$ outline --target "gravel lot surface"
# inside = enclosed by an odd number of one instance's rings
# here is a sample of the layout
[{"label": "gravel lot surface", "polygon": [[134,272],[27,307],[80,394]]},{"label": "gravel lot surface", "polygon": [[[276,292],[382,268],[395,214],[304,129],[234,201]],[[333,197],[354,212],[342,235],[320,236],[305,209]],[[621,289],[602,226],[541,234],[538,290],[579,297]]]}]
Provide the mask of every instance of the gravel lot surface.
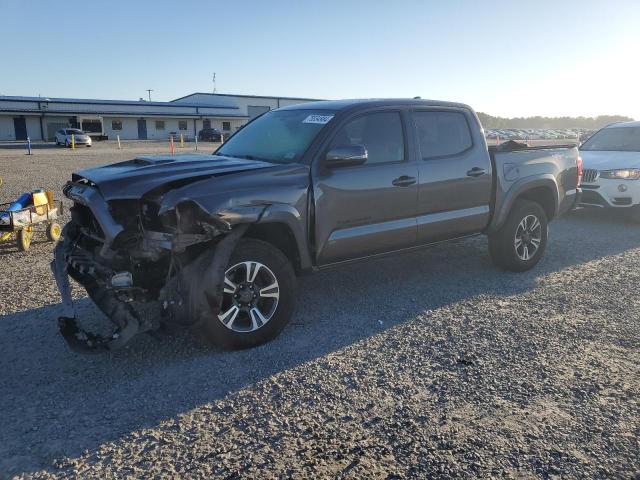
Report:
[{"label": "gravel lot surface", "polygon": [[[56,319],[61,310],[49,266],[53,245],[38,241],[28,253],[18,253],[13,243],[0,244],[0,412],[0,477],[39,477],[123,478],[128,477],[319,478],[534,477],[631,478],[640,476],[640,295],[640,227],[619,216],[580,212],[551,224],[550,243],[544,259],[534,270],[523,274],[503,273],[491,265],[484,236],[414,253],[341,268],[300,279],[299,304],[292,323],[277,340],[256,349],[236,352],[217,351],[187,333],[172,337],[141,336],[123,351],[103,356],[81,356],[70,352],[57,332]],[[109,142],[76,151],[38,147],[31,158],[15,148],[0,147],[0,200],[9,201],[24,190],[41,186],[58,190],[74,169],[132,157],[136,153],[167,152],[166,145],[126,142],[120,152]],[[84,322],[100,322],[98,310],[76,289]]]}]

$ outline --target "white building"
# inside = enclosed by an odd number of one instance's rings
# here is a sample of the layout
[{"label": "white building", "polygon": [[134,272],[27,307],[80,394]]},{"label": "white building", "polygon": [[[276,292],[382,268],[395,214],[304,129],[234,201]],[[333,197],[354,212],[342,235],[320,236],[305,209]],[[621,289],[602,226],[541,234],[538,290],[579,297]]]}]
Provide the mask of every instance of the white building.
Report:
[{"label": "white building", "polygon": [[230,134],[251,119],[266,111],[288,105],[310,101],[315,99],[219,94],[195,93],[169,102],[129,101],[32,97],[0,96],[0,141],[24,140],[28,137],[32,140],[52,140],[58,129],[68,127],[79,128],[93,135],[114,139],[119,135],[121,139],[166,139],[170,134],[181,135],[190,140],[203,128],[212,127]]}]

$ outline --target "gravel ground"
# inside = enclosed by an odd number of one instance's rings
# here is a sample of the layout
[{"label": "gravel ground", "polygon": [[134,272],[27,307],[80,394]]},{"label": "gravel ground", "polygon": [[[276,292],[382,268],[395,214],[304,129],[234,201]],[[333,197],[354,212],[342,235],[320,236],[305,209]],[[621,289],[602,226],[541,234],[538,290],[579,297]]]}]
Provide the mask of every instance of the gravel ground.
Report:
[{"label": "gravel ground", "polygon": [[[62,310],[48,265],[53,246],[37,242],[28,253],[18,253],[12,244],[0,245],[0,336],[3,345],[0,354],[0,477],[53,477],[120,478],[128,477],[321,478],[530,477],[631,478],[640,476],[640,344],[639,339],[640,227],[616,216],[581,212],[551,224],[550,244],[544,259],[534,270],[523,274],[502,273],[491,265],[484,236],[410,254],[359,264],[301,278],[298,308],[292,323],[277,340],[256,349],[234,352],[217,351],[187,333],[172,337],[141,336],[123,351],[99,357],[71,354],[56,331],[56,318]],[[166,151],[166,145],[138,142],[125,144],[120,152],[109,143],[75,151],[41,147],[31,158],[12,148],[0,148],[1,200],[8,201],[27,188],[42,186],[58,190],[74,168],[132,157],[133,153]],[[83,318],[91,323],[101,320],[96,308],[76,289]]]}]

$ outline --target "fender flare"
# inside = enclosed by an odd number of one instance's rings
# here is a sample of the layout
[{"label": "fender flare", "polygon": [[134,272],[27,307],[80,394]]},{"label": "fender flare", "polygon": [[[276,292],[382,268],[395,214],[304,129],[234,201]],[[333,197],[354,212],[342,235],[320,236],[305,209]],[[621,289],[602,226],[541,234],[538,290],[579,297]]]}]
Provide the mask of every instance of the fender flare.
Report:
[{"label": "fender flare", "polygon": [[276,223],[283,224],[289,229],[293,236],[298,252],[298,257],[300,261],[300,269],[304,271],[312,268],[312,261],[311,256],[307,247],[306,228],[306,223],[298,210],[290,205],[276,203],[268,206],[256,224]]},{"label": "fender flare", "polygon": [[285,226],[292,234],[296,245],[301,270],[306,270],[312,268],[312,259],[307,246],[306,227],[306,222],[299,211],[294,207],[288,204],[280,203],[238,206],[231,207],[217,212],[216,217],[230,226],[235,226],[247,224],[263,225],[268,224],[280,224]]},{"label": "fender flare", "polygon": [[555,177],[551,174],[541,174],[534,177],[527,177],[517,180],[502,196],[498,193],[495,200],[496,206],[500,204],[500,208],[495,210],[487,232],[490,233],[497,231],[504,223],[516,200],[523,194],[530,190],[541,187],[547,188],[552,192],[553,206],[553,218],[558,214],[559,204],[559,189]]}]

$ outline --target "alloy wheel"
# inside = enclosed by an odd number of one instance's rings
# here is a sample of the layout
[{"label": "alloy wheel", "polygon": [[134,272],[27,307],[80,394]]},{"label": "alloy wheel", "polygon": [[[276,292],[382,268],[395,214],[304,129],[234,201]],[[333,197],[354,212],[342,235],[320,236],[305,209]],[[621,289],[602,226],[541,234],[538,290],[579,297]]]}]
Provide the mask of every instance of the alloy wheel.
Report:
[{"label": "alloy wheel", "polygon": [[537,216],[531,214],[524,217],[517,227],[514,240],[514,245],[518,258],[524,261],[527,261],[534,257],[540,246],[542,239],[542,226]]},{"label": "alloy wheel", "polygon": [[245,261],[234,265],[225,272],[223,295],[221,310],[218,316],[219,321],[227,328],[233,331],[241,333],[249,333],[259,329],[269,322],[276,312],[280,295],[278,281],[272,270],[262,263],[254,261]]}]

